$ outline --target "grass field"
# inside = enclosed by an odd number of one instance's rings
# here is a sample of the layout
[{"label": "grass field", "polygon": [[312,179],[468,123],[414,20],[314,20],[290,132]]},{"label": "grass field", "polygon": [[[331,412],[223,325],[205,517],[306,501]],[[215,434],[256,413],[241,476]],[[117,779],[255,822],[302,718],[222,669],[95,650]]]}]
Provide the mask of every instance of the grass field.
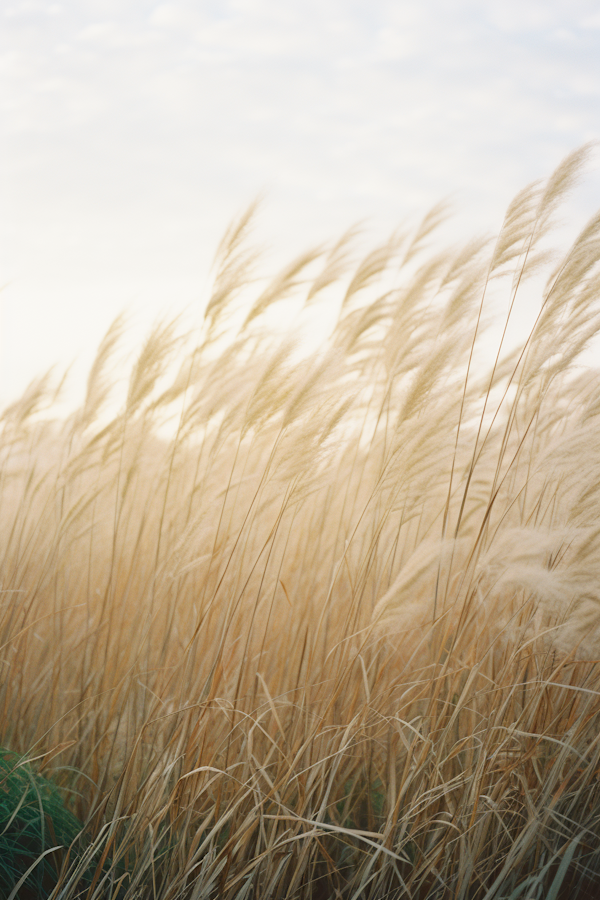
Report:
[{"label": "grass field", "polygon": [[[101,343],[81,408],[64,421],[55,417],[56,385],[41,377],[3,414],[0,450],[0,618],[2,763],[0,775],[0,873],[5,897],[267,900],[273,898],[536,900],[600,896],[600,373],[578,362],[600,329],[600,214],[587,224],[568,252],[548,256],[553,215],[581,169],[586,150],[571,155],[548,180],[526,188],[510,205],[499,237],[441,250],[435,233],[444,209],[361,256],[357,232],[300,256],[268,283],[257,280],[251,209],[229,228],[219,250],[205,320],[198,334],[180,334],[176,322],[160,322],[146,340],[124,384],[114,375],[124,322],[118,318]],[[536,324],[516,349],[491,311],[502,307],[510,323],[525,291],[537,304]],[[327,315],[336,323],[314,351],[299,336]]]}]

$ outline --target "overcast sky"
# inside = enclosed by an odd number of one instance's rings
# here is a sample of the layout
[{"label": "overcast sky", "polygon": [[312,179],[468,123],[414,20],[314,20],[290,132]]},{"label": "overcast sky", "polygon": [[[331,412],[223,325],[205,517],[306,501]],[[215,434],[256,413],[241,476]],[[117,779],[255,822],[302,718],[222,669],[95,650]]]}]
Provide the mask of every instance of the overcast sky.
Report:
[{"label": "overcast sky", "polygon": [[[279,255],[292,255],[368,216],[377,235],[451,194],[460,233],[497,230],[507,201],[526,182],[549,173],[566,153],[588,140],[600,138],[600,9],[597,0],[228,0],[199,0],[157,4],[140,0],[0,0],[0,284],[1,400],[10,399],[43,367],[76,359],[74,383],[81,384],[87,363],[108,322],[125,307],[141,329],[163,312],[202,303],[210,260],[227,221],[260,191],[266,192],[260,235]],[[600,176],[596,168],[583,183],[570,209],[580,225],[600,204]]]}]

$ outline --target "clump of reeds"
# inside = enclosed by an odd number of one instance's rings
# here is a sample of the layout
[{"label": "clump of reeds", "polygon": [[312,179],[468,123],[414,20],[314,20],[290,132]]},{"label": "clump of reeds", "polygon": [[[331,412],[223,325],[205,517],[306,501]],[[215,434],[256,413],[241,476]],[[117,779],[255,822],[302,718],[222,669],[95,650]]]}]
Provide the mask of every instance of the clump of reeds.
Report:
[{"label": "clump of reeds", "polygon": [[82,830],[79,822],[65,807],[61,793],[57,786],[34,771],[28,761],[0,748],[0,889],[2,897],[9,897],[20,891],[20,895],[45,896],[54,888],[64,856],[65,847],[75,846]]},{"label": "clump of reeds", "polygon": [[[125,323],[118,318],[99,347],[82,407],[64,422],[49,418],[54,389],[42,378],[3,414],[0,453],[0,549],[1,745],[43,759],[86,832],[85,851],[65,848],[51,897],[57,898],[345,898],[569,898],[594,896],[600,881],[600,453],[600,376],[577,362],[599,330],[600,214],[591,220],[562,259],[548,259],[547,242],[554,212],[580,170],[586,150],[572,154],[549,179],[524,189],[510,205],[499,237],[443,251],[429,249],[444,209],[435,208],[415,231],[397,235],[359,259],[356,232],[300,256],[268,283],[259,284],[249,238],[253,209],[233,224],[218,250],[213,289],[200,333],[181,336],[173,322],[159,323],[141,348],[119,407],[111,406],[110,368]],[[527,279],[536,291],[547,268],[534,329],[516,350],[486,325],[492,299],[505,298],[509,317]],[[316,351],[295,337],[332,304],[338,320]]]}]

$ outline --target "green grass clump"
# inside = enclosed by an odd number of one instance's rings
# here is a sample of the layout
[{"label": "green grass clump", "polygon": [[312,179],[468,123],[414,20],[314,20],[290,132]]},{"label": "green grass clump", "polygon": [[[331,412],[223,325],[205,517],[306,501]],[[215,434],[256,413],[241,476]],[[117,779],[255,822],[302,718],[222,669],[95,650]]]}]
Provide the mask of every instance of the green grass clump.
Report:
[{"label": "green grass clump", "polygon": [[65,851],[75,843],[81,831],[81,824],[65,806],[62,794],[58,786],[35,771],[26,759],[0,747],[0,896],[7,898],[20,881],[21,885],[19,896],[46,897],[57,881],[58,873]]}]

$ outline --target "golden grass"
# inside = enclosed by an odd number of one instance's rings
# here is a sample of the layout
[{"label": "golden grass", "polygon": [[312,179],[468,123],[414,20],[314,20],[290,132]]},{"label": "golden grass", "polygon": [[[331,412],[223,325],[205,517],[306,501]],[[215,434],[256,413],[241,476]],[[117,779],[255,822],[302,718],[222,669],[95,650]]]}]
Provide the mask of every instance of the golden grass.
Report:
[{"label": "golden grass", "polygon": [[[82,408],[66,421],[51,421],[52,388],[42,378],[4,413],[0,454],[0,613],[2,746],[41,759],[44,772],[66,786],[91,843],[83,857],[65,851],[52,898],[372,898],[544,898],[593,896],[600,881],[600,517],[600,376],[577,366],[577,359],[599,330],[600,215],[589,224],[554,269],[544,250],[554,211],[581,168],[586,149],[572,154],[546,182],[527,187],[511,204],[499,238],[433,254],[427,246],[445,210],[436,207],[413,234],[397,235],[355,262],[356,233],[300,256],[266,286],[255,288],[251,209],[232,226],[219,249],[212,294],[200,335],[179,336],[175,323],[159,323],[134,363],[121,409],[109,415],[110,367],[124,322],[117,319],[101,344]],[[534,329],[517,351],[481,341],[490,298],[503,292],[511,310],[530,275],[534,286],[550,266]],[[321,304],[340,308],[334,331],[312,355],[295,346],[294,335]],[[285,333],[268,323],[278,303],[293,320]]]}]

